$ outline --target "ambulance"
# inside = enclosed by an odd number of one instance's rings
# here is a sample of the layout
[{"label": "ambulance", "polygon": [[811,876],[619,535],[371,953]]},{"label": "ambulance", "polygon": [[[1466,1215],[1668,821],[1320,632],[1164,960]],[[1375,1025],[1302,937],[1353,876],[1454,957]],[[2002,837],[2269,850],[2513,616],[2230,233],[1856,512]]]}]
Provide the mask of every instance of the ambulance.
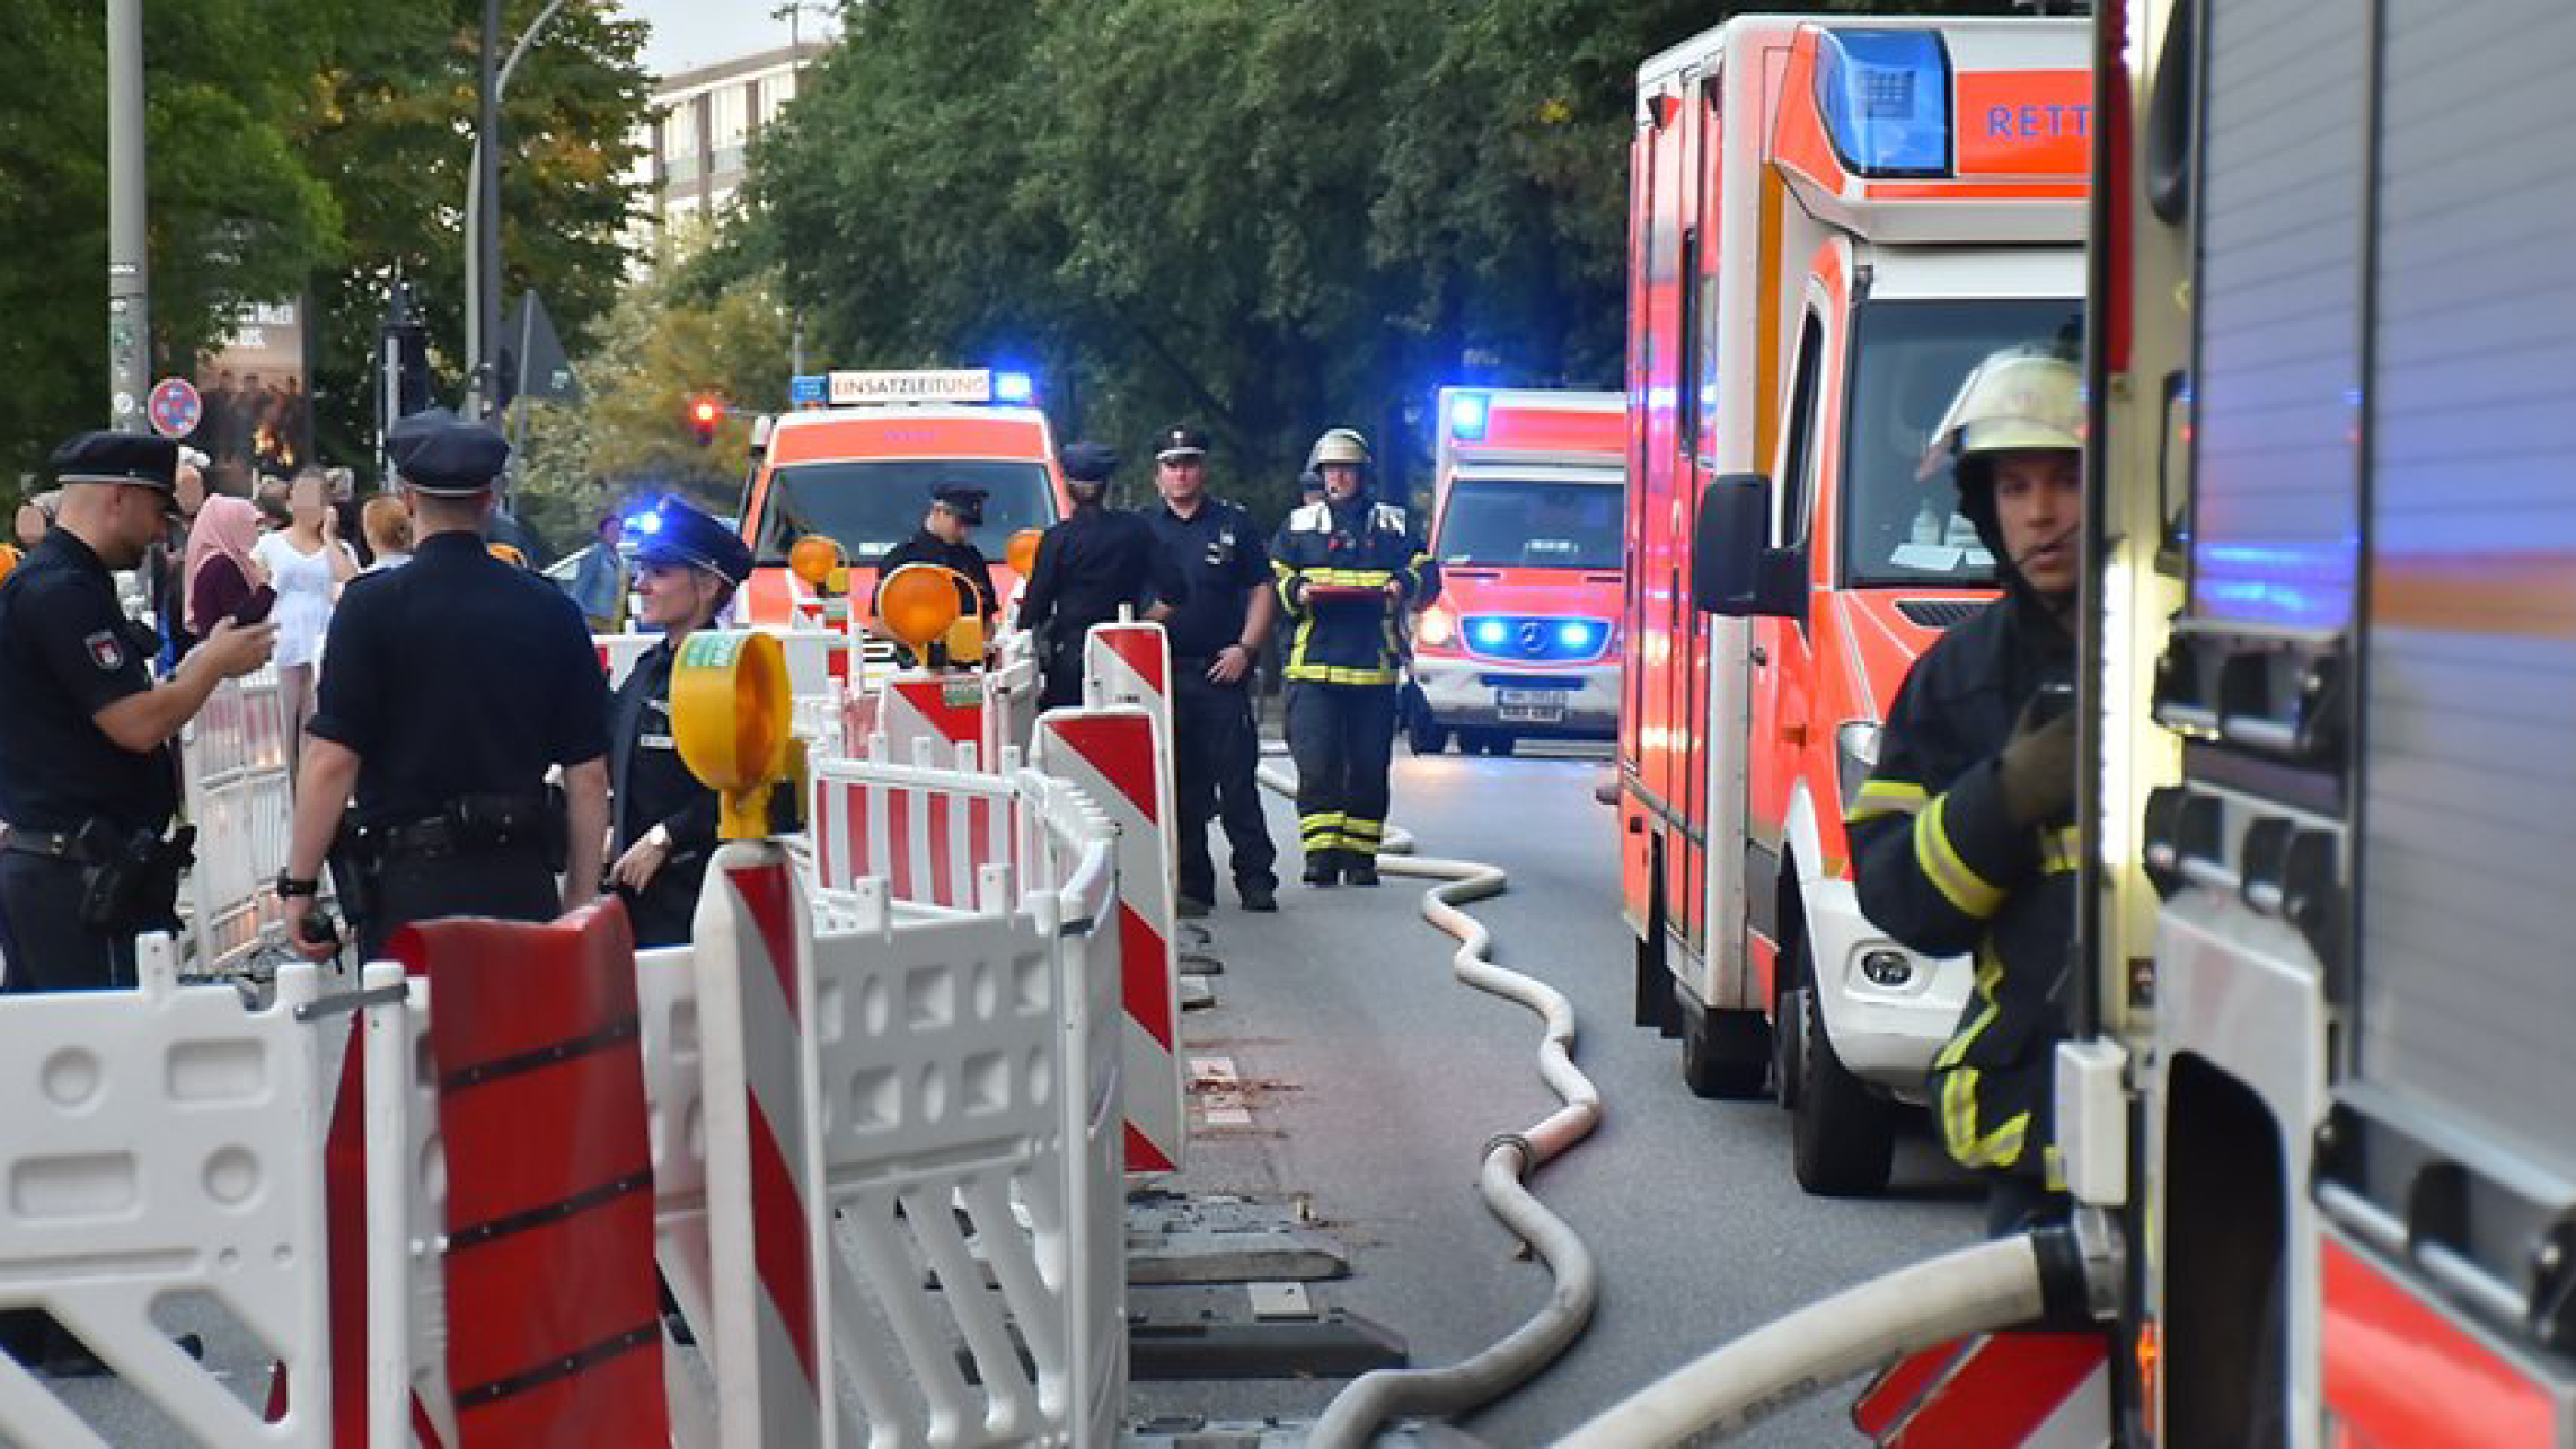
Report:
[{"label": "ambulance", "polygon": [[1612,738],[1621,697],[1616,625],[1619,610],[1626,439],[1625,398],[1617,393],[1447,387],[1438,394],[1435,487],[1430,546],[1442,575],[1442,596],[1418,622],[1404,703],[1404,726],[1414,754],[1438,754],[1454,736],[1465,753],[1509,754],[1519,738]]},{"label": "ambulance", "polygon": [[[745,594],[749,623],[788,626],[816,624],[839,610],[787,566],[798,540],[817,534],[834,540],[848,569],[848,594],[863,617],[881,558],[919,529],[938,485],[959,484],[987,490],[983,522],[970,536],[991,564],[995,586],[1007,604],[1021,583],[1005,562],[1008,541],[1018,530],[1047,527],[1069,512],[1049,426],[1027,374],[976,369],[838,371],[804,380],[816,404],[767,419],[740,511],[742,536],[752,548],[756,568]],[[874,643],[870,663],[890,661],[892,645]]]},{"label": "ambulance", "polygon": [[1925,452],[1938,419],[1974,363],[2007,345],[2080,346],[2090,85],[2085,21],[2031,18],[1936,20],[1740,16],[1642,65],[1633,137],[1625,663],[1618,752],[1624,913],[1635,939],[1637,1019],[1680,1038],[1684,1080],[1702,1096],[1756,1096],[1771,1082],[1791,1113],[1795,1176],[1814,1193],[1869,1194],[1886,1183],[1900,1104],[1922,1100],[1931,1057],[1956,1025],[1971,981],[1966,960],[1923,960],[1874,928],[1858,910],[1840,819],[1872,764],[1882,715],[1918,654],[1993,598],[1993,566]]}]

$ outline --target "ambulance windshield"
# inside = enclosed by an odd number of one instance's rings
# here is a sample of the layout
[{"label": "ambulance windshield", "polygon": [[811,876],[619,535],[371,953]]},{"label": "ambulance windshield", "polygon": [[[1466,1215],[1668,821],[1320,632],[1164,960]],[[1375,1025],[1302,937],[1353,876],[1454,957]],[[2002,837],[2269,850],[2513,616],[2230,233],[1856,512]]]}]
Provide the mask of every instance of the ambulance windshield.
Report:
[{"label": "ambulance windshield", "polygon": [[869,567],[921,528],[935,487],[950,483],[986,490],[982,524],[970,531],[970,539],[989,561],[1000,562],[1011,534],[1026,527],[1044,528],[1056,520],[1048,474],[1039,462],[1007,459],[892,459],[788,464],[776,469],[761,505],[757,555],[762,564],[782,564],[795,541],[811,532],[828,535],[839,543],[849,564]]},{"label": "ambulance windshield", "polygon": [[1543,482],[1517,479],[1477,479],[1456,481],[1450,488],[1433,545],[1434,557],[1443,565],[1611,570],[1622,565],[1622,490],[1612,483]]},{"label": "ambulance windshield", "polygon": [[1948,468],[1924,469],[1931,434],[1969,371],[1990,353],[2015,345],[2062,346],[2072,355],[2080,337],[2082,303],[2077,299],[1901,300],[1871,301],[1859,313],[1855,338],[1856,357],[1844,450],[1843,575],[1848,586],[1895,585],[1977,587],[1992,585],[1993,563],[1968,521],[1955,512],[1956,495]]}]

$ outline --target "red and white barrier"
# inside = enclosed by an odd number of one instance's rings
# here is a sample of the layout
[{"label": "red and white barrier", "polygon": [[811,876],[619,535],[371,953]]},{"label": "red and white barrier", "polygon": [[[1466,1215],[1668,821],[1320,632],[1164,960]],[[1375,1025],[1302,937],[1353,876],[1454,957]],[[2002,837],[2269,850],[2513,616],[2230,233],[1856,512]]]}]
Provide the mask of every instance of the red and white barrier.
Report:
[{"label": "red and white barrier", "polygon": [[227,974],[244,966],[263,949],[283,942],[285,915],[270,887],[286,863],[291,825],[291,798],[284,710],[275,670],[266,669],[219,685],[181,736],[186,818],[198,828],[198,857],[188,879],[190,974]]},{"label": "red and white barrier", "polygon": [[[915,758],[916,742],[927,741],[938,747],[936,758],[951,759],[957,746],[968,745],[983,750],[986,679],[981,672],[905,671],[886,680],[880,688],[874,734],[884,740],[885,757],[900,762]],[[988,752],[979,754],[987,762],[999,757]]]},{"label": "red and white barrier", "polygon": [[1080,710],[1050,710],[1038,718],[1035,768],[1068,783],[1108,813],[1118,832],[1120,954],[1123,972],[1124,1052],[1127,1113],[1126,1156],[1130,1172],[1176,1172],[1183,1164],[1187,1125],[1177,1031],[1180,1017],[1174,895],[1169,849],[1172,790],[1167,760],[1150,710],[1136,705],[1123,704]]},{"label": "red and white barrier", "polygon": [[974,744],[938,748],[919,740],[912,765],[894,764],[890,756],[827,760],[813,767],[808,817],[815,882],[824,889],[849,890],[868,877],[882,878],[892,899],[907,905],[970,910],[980,908],[979,881],[986,868],[1012,866],[1017,796],[1008,778],[980,773]]}]

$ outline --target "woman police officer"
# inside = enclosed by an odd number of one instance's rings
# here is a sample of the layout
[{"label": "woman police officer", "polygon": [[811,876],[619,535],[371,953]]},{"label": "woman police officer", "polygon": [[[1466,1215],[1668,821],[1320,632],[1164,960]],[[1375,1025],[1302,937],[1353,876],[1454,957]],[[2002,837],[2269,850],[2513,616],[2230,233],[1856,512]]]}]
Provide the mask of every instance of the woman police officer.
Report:
[{"label": "woman police officer", "polygon": [[711,516],[678,500],[667,500],[629,532],[635,539],[635,587],[641,601],[639,623],[664,630],[664,638],[640,658],[612,698],[609,722],[614,835],[607,884],[626,900],[639,949],[687,943],[706,866],[717,840],[716,794],[692,776],[677,751],[670,705],[673,668],[684,640],[719,617],[752,568],[752,556],[742,539]]}]

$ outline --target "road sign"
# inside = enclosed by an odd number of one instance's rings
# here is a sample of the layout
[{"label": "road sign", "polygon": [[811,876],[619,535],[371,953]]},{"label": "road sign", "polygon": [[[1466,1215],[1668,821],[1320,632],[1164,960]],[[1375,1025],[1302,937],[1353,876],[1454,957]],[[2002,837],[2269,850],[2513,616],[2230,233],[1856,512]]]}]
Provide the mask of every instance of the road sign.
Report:
[{"label": "road sign", "polygon": [[827,378],[823,375],[798,374],[791,377],[791,404],[799,407],[823,405],[827,400]]},{"label": "road sign", "polygon": [[184,439],[197,428],[203,417],[203,404],[199,392],[187,379],[171,376],[158,382],[149,393],[148,414],[152,428],[162,436],[174,439]]}]

